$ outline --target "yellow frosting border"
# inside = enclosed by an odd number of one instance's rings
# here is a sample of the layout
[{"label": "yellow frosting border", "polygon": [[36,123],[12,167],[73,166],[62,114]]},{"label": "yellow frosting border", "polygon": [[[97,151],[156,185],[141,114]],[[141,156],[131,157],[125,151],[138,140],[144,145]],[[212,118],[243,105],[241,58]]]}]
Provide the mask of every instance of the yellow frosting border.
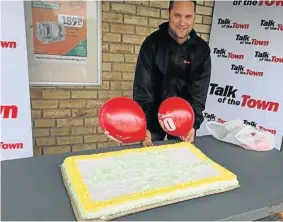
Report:
[{"label": "yellow frosting border", "polygon": [[[75,156],[67,157],[64,162],[66,168],[68,172],[70,182],[71,182],[78,197],[81,205],[85,212],[91,212],[109,206],[124,203],[122,202],[133,201],[143,198],[149,198],[156,195],[160,195],[173,192],[181,189],[185,189],[199,186],[200,185],[205,185],[210,184],[221,181],[227,181],[237,179],[237,176],[223,167],[213,161],[204,154],[192,144],[187,142],[179,142],[179,143],[149,147],[129,149],[118,151],[86,155],[79,155]],[[192,182],[179,184],[171,187],[166,187],[143,192],[134,193],[130,195],[117,197],[107,200],[101,201],[93,201],[86,186],[83,181],[80,175],[79,170],[77,166],[76,161],[83,160],[103,158],[108,157],[112,157],[125,154],[134,153],[139,153],[148,151],[157,150],[179,148],[183,148],[185,147],[192,151],[199,159],[206,161],[212,161],[212,165],[215,169],[221,173],[220,176],[216,176],[205,179]]]}]

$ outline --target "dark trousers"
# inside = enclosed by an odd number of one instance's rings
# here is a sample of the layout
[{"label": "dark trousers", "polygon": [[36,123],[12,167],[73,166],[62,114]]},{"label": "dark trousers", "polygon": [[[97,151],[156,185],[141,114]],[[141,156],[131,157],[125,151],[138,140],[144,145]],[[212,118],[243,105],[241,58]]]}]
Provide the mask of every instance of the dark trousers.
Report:
[{"label": "dark trousers", "polygon": [[[166,133],[164,132],[159,132],[157,133],[151,133],[152,141],[152,142],[157,141],[161,141],[165,139]],[[181,140],[179,139],[181,138],[177,137],[167,134],[167,139],[170,140]],[[196,136],[196,129],[195,131],[195,138]]]},{"label": "dark trousers", "polygon": [[[155,141],[161,141],[165,139],[166,133],[160,132],[158,133],[151,133],[153,143]],[[177,137],[175,137],[167,134],[167,139],[170,140],[181,140]]]}]

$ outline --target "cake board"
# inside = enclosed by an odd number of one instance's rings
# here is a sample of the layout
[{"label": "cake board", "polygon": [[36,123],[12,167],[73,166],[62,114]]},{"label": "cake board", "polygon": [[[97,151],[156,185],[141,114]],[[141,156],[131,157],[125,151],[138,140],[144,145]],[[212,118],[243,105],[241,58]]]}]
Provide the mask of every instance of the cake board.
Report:
[{"label": "cake board", "polygon": [[231,186],[217,190],[212,190],[208,192],[195,195],[191,195],[183,198],[174,199],[174,200],[165,201],[140,207],[134,208],[136,209],[128,210],[127,212],[123,212],[119,213],[109,216],[100,218],[92,219],[84,219],[80,216],[78,208],[70,190],[68,185],[66,172],[61,167],[61,171],[63,179],[64,184],[66,188],[68,194],[70,198],[72,207],[77,220],[80,221],[106,221],[115,219],[121,217],[152,209],[172,204],[189,200],[199,198],[204,196],[208,196],[225,192],[230,191],[239,187],[241,186],[239,184]]}]

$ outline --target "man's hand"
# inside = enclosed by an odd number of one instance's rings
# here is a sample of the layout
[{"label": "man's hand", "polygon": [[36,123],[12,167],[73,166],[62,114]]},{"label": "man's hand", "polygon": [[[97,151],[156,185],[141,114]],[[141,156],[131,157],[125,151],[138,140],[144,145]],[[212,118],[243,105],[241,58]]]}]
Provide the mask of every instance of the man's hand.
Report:
[{"label": "man's hand", "polygon": [[195,138],[194,139],[195,135],[195,130],[193,127],[189,132],[187,137],[183,138],[185,137],[180,137],[180,139],[186,142],[188,142],[193,143]]},{"label": "man's hand", "polygon": [[148,130],[146,130],[146,137],[144,141],[141,142],[142,146],[146,147],[153,146],[151,135],[150,131]]}]

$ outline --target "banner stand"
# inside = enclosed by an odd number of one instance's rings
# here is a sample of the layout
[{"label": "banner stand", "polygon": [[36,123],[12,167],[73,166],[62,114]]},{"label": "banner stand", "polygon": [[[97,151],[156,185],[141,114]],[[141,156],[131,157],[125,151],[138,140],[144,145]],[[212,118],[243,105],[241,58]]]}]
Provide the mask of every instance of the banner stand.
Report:
[{"label": "banner stand", "polygon": [[283,77],[282,73],[283,67],[283,46],[282,42],[283,38],[283,1],[215,1],[214,11],[209,44],[211,49],[212,69],[212,73],[206,106],[204,113],[205,120],[201,127],[197,132],[197,136],[209,135],[205,127],[207,121],[217,121],[221,123],[228,121],[239,119],[261,130],[269,132],[276,136],[276,149],[280,150],[283,136]]},{"label": "banner stand", "polygon": [[18,1],[1,1],[1,82],[1,99],[0,108],[1,124],[0,133],[1,137],[0,141],[1,153],[1,161],[6,160],[24,158],[33,156],[32,130],[31,119],[29,84],[26,44],[25,18],[24,11],[24,0]]}]

